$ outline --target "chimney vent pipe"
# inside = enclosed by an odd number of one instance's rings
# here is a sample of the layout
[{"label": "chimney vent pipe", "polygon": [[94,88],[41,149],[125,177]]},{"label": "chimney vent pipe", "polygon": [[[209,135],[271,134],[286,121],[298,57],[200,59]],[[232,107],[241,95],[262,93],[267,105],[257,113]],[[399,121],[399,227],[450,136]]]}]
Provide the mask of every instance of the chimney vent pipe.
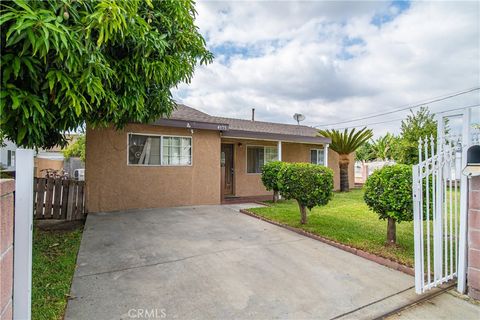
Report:
[{"label": "chimney vent pipe", "polygon": [[252,121],[255,121],[255,108],[252,108]]}]

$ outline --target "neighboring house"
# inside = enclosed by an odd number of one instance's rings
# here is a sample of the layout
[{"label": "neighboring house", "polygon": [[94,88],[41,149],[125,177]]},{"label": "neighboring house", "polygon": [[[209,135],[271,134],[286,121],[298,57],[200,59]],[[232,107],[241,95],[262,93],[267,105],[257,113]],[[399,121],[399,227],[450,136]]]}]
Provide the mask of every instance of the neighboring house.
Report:
[{"label": "neighboring house", "polygon": [[36,155],[34,163],[35,169],[35,177],[44,177],[46,173],[46,170],[50,169],[59,171],[63,170],[64,164],[64,158],[63,153],[59,151],[47,150],[39,150]]},{"label": "neighboring house", "polygon": [[56,146],[50,149],[40,149],[37,153],[35,157],[35,177],[44,177],[47,169],[50,169],[58,171],[64,170],[68,173],[70,177],[73,177],[73,170],[84,167],[79,160],[74,162],[74,166],[72,166],[72,159],[65,159],[63,153],[64,150],[78,139],[79,134],[68,134],[66,135],[68,143],[67,146],[63,148],[58,146]]},{"label": "neighboring house", "polygon": [[[162,118],[150,124],[128,124],[123,130],[117,131],[112,128],[87,128],[86,147],[86,201],[89,212],[124,210],[126,209],[208,204],[220,204],[225,198],[238,197],[254,197],[272,195],[264,187],[261,181],[261,168],[266,161],[278,160],[293,162],[310,162],[327,165],[335,171],[335,189],[339,188],[338,154],[328,149],[331,139],[317,136],[317,129],[310,127],[239,119],[216,117],[183,105],[179,105],[169,118]],[[354,186],[354,163],[352,154],[350,173],[350,185]]]},{"label": "neighboring house", "polygon": [[355,183],[359,183],[361,184],[365,183],[368,177],[376,170],[382,168],[387,165],[392,165],[396,163],[395,161],[391,160],[379,160],[377,161],[368,161],[370,162],[356,161],[355,164]]},{"label": "neighboring house", "polygon": [[15,153],[17,148],[16,144],[8,140],[4,141],[5,146],[0,148],[0,164],[2,168],[3,171],[7,171],[10,172],[15,171]]},{"label": "neighboring house", "polygon": [[[60,170],[64,170],[64,163],[63,148],[55,147],[47,150],[43,149],[39,149],[36,153],[34,161],[34,173],[35,177],[43,177],[47,169]],[[11,172],[15,171],[15,153],[17,148],[16,144],[8,140],[4,140],[5,146],[0,148],[0,164],[3,171]],[[83,168],[83,164],[76,162],[72,165],[67,160],[67,169],[72,172],[76,169]],[[69,134],[67,137],[69,145],[75,142],[79,135],[77,134]]]}]

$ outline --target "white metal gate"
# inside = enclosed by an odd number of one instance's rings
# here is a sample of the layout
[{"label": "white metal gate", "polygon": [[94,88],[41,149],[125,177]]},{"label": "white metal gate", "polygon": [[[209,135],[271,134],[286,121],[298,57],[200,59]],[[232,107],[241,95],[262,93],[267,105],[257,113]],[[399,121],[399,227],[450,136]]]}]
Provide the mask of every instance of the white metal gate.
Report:
[{"label": "white metal gate", "polygon": [[[467,204],[468,199],[467,190],[467,179],[461,172],[466,164],[466,151],[472,143],[470,132],[470,118],[471,110],[467,108],[454,114],[443,114],[438,117],[438,138],[436,142],[433,137],[421,140],[418,147],[419,159],[419,164],[413,166],[413,195],[415,251],[415,284],[416,292],[420,294],[450,280],[457,279],[457,290],[465,293],[466,278]],[[462,133],[455,135],[445,135],[444,119],[453,116],[462,116]]]}]

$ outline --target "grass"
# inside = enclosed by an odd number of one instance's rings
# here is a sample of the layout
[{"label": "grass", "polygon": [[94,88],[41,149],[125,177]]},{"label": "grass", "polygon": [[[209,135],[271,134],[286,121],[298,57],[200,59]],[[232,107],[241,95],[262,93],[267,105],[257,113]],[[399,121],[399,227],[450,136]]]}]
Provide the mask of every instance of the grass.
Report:
[{"label": "grass", "polygon": [[408,266],[414,266],[414,245],[413,222],[405,222],[397,223],[397,246],[385,246],[387,226],[386,220],[379,220],[377,214],[369,210],[363,199],[363,191],[358,188],[347,193],[335,193],[333,198],[326,206],[314,208],[308,215],[308,220],[306,225],[300,225],[300,214],[296,201],[281,201],[269,207],[255,208],[249,210],[265,218],[294,227],[300,228],[320,236],[393,260]]},{"label": "grass", "polygon": [[32,295],[32,319],[63,319],[65,309],[76,263],[77,254],[79,249],[82,233],[81,227],[78,227],[73,230],[65,231],[48,231],[42,230],[36,227],[34,230],[33,254]]}]

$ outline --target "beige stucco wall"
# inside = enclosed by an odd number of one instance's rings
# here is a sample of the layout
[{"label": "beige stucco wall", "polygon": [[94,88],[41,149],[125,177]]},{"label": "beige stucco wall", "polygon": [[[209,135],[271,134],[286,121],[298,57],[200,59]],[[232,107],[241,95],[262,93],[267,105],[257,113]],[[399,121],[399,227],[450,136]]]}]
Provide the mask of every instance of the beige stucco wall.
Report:
[{"label": "beige stucco wall", "polygon": [[[213,204],[220,204],[220,137],[217,131],[195,130],[193,134],[189,130],[181,128],[172,128],[135,124],[130,124],[124,130],[116,131],[112,129],[95,129],[87,128],[86,149],[86,192],[87,208],[89,212],[127,210],[125,209],[164,207],[188,205]],[[192,149],[192,166],[127,166],[127,136],[128,132],[188,136],[193,136]]]},{"label": "beige stucco wall", "polygon": [[[221,200],[220,188],[221,178],[220,157],[221,143],[232,143],[234,147],[234,196],[255,196],[272,194],[263,187],[260,174],[248,174],[246,168],[246,147],[250,145],[263,146],[277,146],[277,142],[236,139],[222,139],[217,131],[195,130],[193,134],[187,129],[131,124],[119,132],[112,129],[95,129],[87,128],[86,157],[86,194],[87,208],[89,212],[114,211],[131,209],[210,204],[219,204]],[[193,136],[192,166],[127,166],[127,135],[130,131],[134,133]],[[283,142],[282,147],[282,160],[289,162],[310,162],[310,149],[324,147],[320,145],[289,143]],[[338,154],[329,149],[328,166],[334,170],[334,182],[335,190],[339,188]],[[351,188],[354,184],[354,164],[352,155],[349,169]]]},{"label": "beige stucco wall", "polygon": [[35,177],[44,177],[46,173],[47,172],[43,170],[49,169],[58,170],[63,170],[64,166],[64,161],[62,160],[55,160],[35,157],[34,161],[35,173]]},{"label": "beige stucco wall", "polygon": [[[247,173],[246,166],[246,146],[277,146],[277,142],[237,139],[222,139],[222,143],[230,143],[234,144],[234,192],[235,196],[253,196],[268,195],[272,193],[266,190],[261,181],[261,174],[255,174]],[[310,149],[322,149],[324,147],[321,145],[282,142],[282,160],[288,162],[310,162]],[[340,186],[339,164],[339,157],[337,153],[329,149],[328,166],[334,170],[334,189],[338,190]],[[353,188],[354,184],[354,153],[349,156],[350,160],[349,171],[349,179],[350,187]]]}]

